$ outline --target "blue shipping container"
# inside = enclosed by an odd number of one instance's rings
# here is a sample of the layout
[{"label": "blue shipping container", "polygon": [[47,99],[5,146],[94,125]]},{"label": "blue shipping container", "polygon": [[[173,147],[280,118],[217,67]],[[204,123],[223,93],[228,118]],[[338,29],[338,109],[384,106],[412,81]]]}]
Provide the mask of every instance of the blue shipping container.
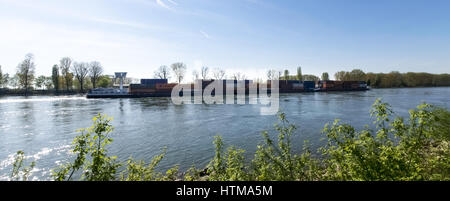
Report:
[{"label": "blue shipping container", "polygon": [[314,89],[315,87],[315,82],[313,81],[305,81],[303,82],[304,86],[304,89]]},{"label": "blue shipping container", "polygon": [[141,84],[146,85],[150,85],[163,84],[167,84],[168,82],[168,80],[166,79],[141,79]]}]

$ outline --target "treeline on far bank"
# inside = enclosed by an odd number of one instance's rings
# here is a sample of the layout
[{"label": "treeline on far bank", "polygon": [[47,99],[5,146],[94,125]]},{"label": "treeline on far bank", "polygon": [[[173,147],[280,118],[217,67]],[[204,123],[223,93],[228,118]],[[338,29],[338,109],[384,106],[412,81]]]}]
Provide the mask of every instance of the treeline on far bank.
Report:
[{"label": "treeline on far bank", "polygon": [[367,81],[372,87],[381,88],[406,87],[433,87],[446,86],[450,86],[450,74],[440,74],[420,73],[416,73],[410,72],[406,73],[392,72],[387,74],[381,73],[367,73]]},{"label": "treeline on far bank", "polygon": [[343,71],[338,72],[334,75],[336,80],[345,81],[366,81],[368,85],[374,88],[387,88],[410,87],[431,87],[450,86],[450,74],[435,74],[420,72],[413,72],[401,73],[397,71],[393,71],[389,73],[364,73],[362,70],[356,69],[349,72]]},{"label": "treeline on far bank", "polygon": [[53,65],[51,69],[51,76],[47,76],[43,75],[37,76],[35,72],[36,66],[33,54],[27,54],[23,60],[18,64],[15,74],[11,75],[2,72],[1,65],[0,68],[0,95],[6,94],[9,95],[48,95],[52,94],[61,95],[67,95],[79,93],[83,93],[92,88],[101,87],[105,88],[113,86],[113,77],[108,75],[103,75],[103,68],[100,62],[96,61],[88,62],[77,62],[68,57],[61,58],[58,64]]},{"label": "treeline on far bank", "polygon": [[[113,86],[113,75],[104,75],[102,65],[99,61],[85,62],[81,62],[75,61],[69,57],[65,57],[60,59],[58,64],[53,65],[51,69],[51,76],[47,76],[43,75],[37,76],[35,72],[36,65],[32,54],[27,54],[23,60],[18,64],[15,75],[4,74],[0,65],[0,95],[6,94],[11,95],[40,95],[59,94],[64,95],[68,94],[83,93],[93,88],[107,88]],[[414,72],[402,73],[395,71],[388,73],[366,73],[358,68],[351,71],[339,71],[334,74],[335,80],[342,81],[366,81],[368,85],[374,88],[418,87],[429,87],[450,86],[450,74],[441,74],[419,73]],[[298,67],[295,75],[290,74],[289,70],[280,71],[273,69],[267,71],[267,80],[278,80],[325,81],[330,80],[329,72],[323,72],[321,77],[309,74],[302,74],[302,68]],[[234,73],[227,76],[224,69],[214,68],[211,73],[208,66],[201,67],[201,76],[197,70],[193,70],[193,79],[212,79],[219,80],[223,79],[246,80],[247,76],[239,72]],[[185,77],[187,67],[184,63],[178,62],[171,65],[159,67],[154,73],[154,77],[160,79],[170,79],[171,69],[175,79],[179,84]],[[256,78],[254,82],[264,83],[263,78]],[[125,83],[132,83],[132,78],[126,78]]]}]

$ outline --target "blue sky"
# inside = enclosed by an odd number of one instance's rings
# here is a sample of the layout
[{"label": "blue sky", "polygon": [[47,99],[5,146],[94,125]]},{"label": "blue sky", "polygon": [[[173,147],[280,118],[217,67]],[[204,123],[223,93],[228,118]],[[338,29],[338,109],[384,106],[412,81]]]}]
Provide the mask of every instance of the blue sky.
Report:
[{"label": "blue sky", "polygon": [[107,73],[111,74],[116,71],[128,71],[130,76],[138,78],[152,77],[153,71],[161,65],[167,65],[180,61],[188,65],[187,80],[192,80],[191,71],[204,65],[213,68],[222,68],[230,75],[235,72],[242,72],[250,78],[266,78],[266,69],[288,69],[293,73],[297,66],[302,66],[303,73],[319,75],[323,72],[328,72],[332,75],[337,71],[359,68],[367,72],[411,71],[416,72],[450,73],[450,1],[401,0],[261,0],[39,0],[0,0],[0,63],[3,71],[14,73],[17,65],[29,51],[35,55],[37,75],[50,74],[52,65],[57,63],[61,57],[69,56],[78,61],[101,61]]}]

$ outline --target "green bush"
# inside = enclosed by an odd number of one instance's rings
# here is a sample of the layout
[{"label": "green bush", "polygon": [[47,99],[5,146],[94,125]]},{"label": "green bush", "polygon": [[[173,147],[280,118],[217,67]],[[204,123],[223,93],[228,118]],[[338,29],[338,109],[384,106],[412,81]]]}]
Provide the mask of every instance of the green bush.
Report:
[{"label": "green bush", "polygon": [[74,146],[72,152],[76,154],[76,159],[72,162],[61,166],[53,172],[54,179],[58,181],[72,180],[73,174],[82,169],[81,175],[81,179],[89,181],[109,181],[115,179],[117,170],[122,164],[116,162],[116,156],[108,156],[106,146],[113,141],[109,135],[113,130],[111,123],[112,119],[100,114],[93,118],[94,125],[89,128],[78,130],[82,135],[77,136],[73,142]]},{"label": "green bush", "polygon": [[24,164],[25,156],[23,151],[18,151],[14,157],[13,168],[10,177],[11,180],[20,180],[27,181],[32,169],[34,168],[35,164],[34,160],[29,166],[25,166]]}]

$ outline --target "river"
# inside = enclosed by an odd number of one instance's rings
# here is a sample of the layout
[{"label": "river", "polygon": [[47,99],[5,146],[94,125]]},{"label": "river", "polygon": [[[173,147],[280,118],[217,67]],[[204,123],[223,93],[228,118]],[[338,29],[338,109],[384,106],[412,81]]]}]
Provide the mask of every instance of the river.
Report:
[{"label": "river", "polygon": [[[94,115],[101,113],[114,118],[113,123],[115,129],[112,135],[114,140],[109,147],[109,154],[118,156],[119,161],[124,161],[130,157],[147,161],[162,151],[163,147],[167,147],[167,155],[160,165],[161,171],[178,164],[181,170],[185,170],[193,165],[202,169],[213,156],[213,137],[221,134],[226,145],[233,145],[246,150],[246,157],[251,157],[262,139],[261,132],[267,130],[275,136],[273,125],[277,121],[277,116],[260,116],[260,105],[174,105],[169,98],[115,99],[87,99],[79,96],[53,97],[36,96],[32,97],[6,97],[0,97],[0,180],[7,180],[12,168],[14,152],[24,150],[28,161],[36,161],[36,167],[32,173],[31,180],[49,180],[51,169],[73,157],[70,153],[70,146],[73,139],[77,134],[76,129],[91,127]],[[381,98],[392,105],[396,114],[402,116],[407,116],[409,110],[424,102],[448,108],[450,107],[450,86],[441,88],[421,88],[375,89],[359,92],[330,92],[291,94],[280,95],[280,107],[286,114],[289,121],[298,127],[293,137],[294,151],[299,152],[304,140],[308,140],[314,148],[323,144],[321,130],[325,124],[337,118],[358,128],[362,128],[373,121],[369,114],[370,107],[377,98]]]}]

